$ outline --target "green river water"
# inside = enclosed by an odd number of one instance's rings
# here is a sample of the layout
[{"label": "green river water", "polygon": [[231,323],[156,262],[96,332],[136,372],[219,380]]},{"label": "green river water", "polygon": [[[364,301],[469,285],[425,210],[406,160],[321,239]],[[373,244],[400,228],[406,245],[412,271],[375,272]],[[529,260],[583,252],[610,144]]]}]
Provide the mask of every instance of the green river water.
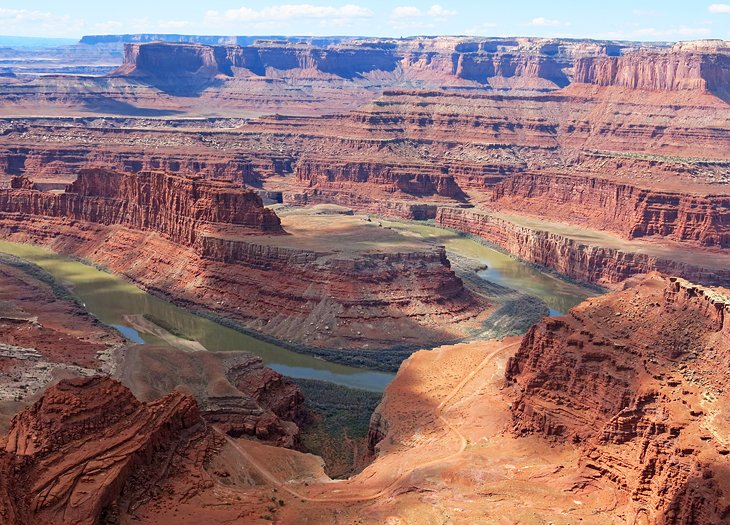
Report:
[{"label": "green river water", "polygon": [[[86,309],[106,324],[114,327],[134,343],[167,344],[153,335],[138,332],[125,321],[125,315],[146,314],[151,318],[160,320],[175,333],[200,343],[209,351],[246,351],[259,355],[268,366],[286,376],[327,381],[345,386],[373,391],[382,391],[395,375],[331,363],[325,360],[298,353],[223,326],[149,294],[118,276],[107,273],[91,266],[37,246],[0,241],[0,251],[19,257],[39,266],[73,291]],[[479,274],[483,278],[543,299],[549,307],[552,315],[561,314],[595,292],[545,273],[457,233],[422,224],[381,221],[405,235],[421,237],[446,246],[448,252],[475,259],[489,267]]]},{"label": "green river water", "polygon": [[539,298],[545,302],[549,308],[551,315],[562,315],[587,298],[599,294],[594,290],[562,279],[555,275],[541,271],[533,266],[513,258],[501,252],[479,243],[465,235],[457,232],[419,223],[381,220],[380,223],[408,236],[416,236],[446,247],[447,253],[452,253],[475,260],[488,268],[477,273],[481,278],[528,294]]}]

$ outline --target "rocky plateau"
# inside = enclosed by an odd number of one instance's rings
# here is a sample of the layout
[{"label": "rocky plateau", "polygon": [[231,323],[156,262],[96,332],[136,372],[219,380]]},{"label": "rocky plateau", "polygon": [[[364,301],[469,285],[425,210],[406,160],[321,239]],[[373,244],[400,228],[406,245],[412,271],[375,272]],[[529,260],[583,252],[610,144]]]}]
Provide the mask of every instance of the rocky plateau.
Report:
[{"label": "rocky plateau", "polygon": [[[335,363],[398,372],[359,435],[343,402],[373,398],[355,390],[322,388],[330,369],[299,385],[247,351],[209,351],[188,333],[177,334],[141,314],[128,316],[130,325],[160,335],[159,344],[139,343],[91,315],[72,287],[28,261],[0,253],[0,524],[152,524],[504,524],[719,525],[730,522],[730,63],[730,43],[720,40],[660,43],[544,38],[416,37],[404,38],[101,35],[84,37],[78,45],[49,49],[41,62],[29,51],[0,48],[0,239],[41,246],[119,275],[159,298],[260,339]],[[558,312],[542,293],[571,285],[585,294]],[[311,444],[339,448],[321,456],[338,460],[337,479]],[[518,264],[519,291],[498,264]],[[338,445],[326,429],[345,419]],[[490,331],[507,316],[519,330]],[[502,257],[484,264],[478,248]]]}]

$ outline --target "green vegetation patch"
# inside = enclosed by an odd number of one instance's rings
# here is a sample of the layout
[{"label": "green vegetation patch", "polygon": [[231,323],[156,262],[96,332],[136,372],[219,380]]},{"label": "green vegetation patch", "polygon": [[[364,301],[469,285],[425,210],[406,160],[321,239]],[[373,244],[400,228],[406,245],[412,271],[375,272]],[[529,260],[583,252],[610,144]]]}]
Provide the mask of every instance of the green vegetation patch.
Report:
[{"label": "green vegetation patch", "polygon": [[367,455],[366,444],[370,418],[381,399],[382,394],[350,388],[318,380],[290,378],[299,386],[304,396],[306,409],[315,414],[313,421],[303,429],[300,435],[304,447],[307,451],[320,456],[325,460],[327,473],[333,477],[348,476],[360,470],[365,464],[365,459]]}]

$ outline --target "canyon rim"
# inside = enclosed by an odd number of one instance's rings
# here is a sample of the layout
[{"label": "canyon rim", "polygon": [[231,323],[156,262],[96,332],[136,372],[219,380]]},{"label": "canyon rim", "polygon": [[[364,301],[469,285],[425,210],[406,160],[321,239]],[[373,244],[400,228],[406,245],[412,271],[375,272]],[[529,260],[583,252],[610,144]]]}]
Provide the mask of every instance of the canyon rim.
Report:
[{"label": "canyon rim", "polygon": [[[580,29],[554,5],[554,20],[524,0],[532,19],[513,27],[544,36],[457,36],[456,20],[483,7],[451,6],[309,5],[234,6],[214,1],[199,26],[191,20],[107,23],[90,21],[119,8],[93,8],[74,26],[73,5],[63,17],[42,6],[0,8],[0,21],[46,36],[86,28],[72,39],[0,37],[0,525],[52,524],[531,524],[730,525],[730,43],[719,26],[730,21],[730,4],[630,11],[636,18],[703,17],[703,27],[675,26],[609,35],[611,16]],[[344,36],[290,36],[302,23],[327,29],[335,19]],[[436,36],[368,36],[379,18],[394,35],[407,27]],[[599,7],[580,7],[575,13],[601,18]],[[93,34],[92,27],[119,27],[119,34]],[[234,29],[273,28],[269,37]],[[189,34],[171,34],[162,27],[190,28]]]}]

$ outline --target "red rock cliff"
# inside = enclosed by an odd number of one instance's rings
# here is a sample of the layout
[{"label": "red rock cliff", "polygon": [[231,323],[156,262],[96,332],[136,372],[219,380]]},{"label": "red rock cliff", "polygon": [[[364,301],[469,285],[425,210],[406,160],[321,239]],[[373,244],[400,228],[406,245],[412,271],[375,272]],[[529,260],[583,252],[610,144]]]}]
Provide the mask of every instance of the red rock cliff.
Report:
[{"label": "red rock cliff", "polygon": [[162,234],[175,242],[189,246],[194,244],[203,230],[220,227],[234,227],[237,235],[269,233],[283,233],[278,216],[264,207],[259,196],[233,184],[175,176],[156,172],[125,174],[100,170],[81,170],[76,181],[68,186],[65,192],[59,194],[27,189],[25,186],[0,192],[0,208],[6,213],[67,218],[107,225],[117,224],[140,230],[151,230]]},{"label": "red rock cliff", "polygon": [[538,433],[555,440],[575,443],[582,449],[587,473],[611,479],[632,503],[636,514],[654,524],[719,524],[730,518],[730,495],[727,422],[719,417],[728,407],[726,371],[730,365],[730,327],[726,319],[730,309],[729,291],[708,289],[680,279],[652,277],[617,293],[587,301],[572,310],[569,316],[545,320],[528,331],[517,354],[509,362],[506,376],[518,395],[512,409],[515,430],[519,433]]},{"label": "red rock cliff", "polygon": [[659,256],[607,247],[576,240],[562,234],[513,223],[491,214],[474,210],[445,207],[438,207],[436,214],[436,223],[441,226],[475,235],[495,244],[517,257],[583,281],[600,284],[614,284],[634,275],[655,271],[682,276],[705,284],[730,286],[730,270],[717,267],[709,269],[699,261],[695,264]]},{"label": "red rock cliff", "polygon": [[2,475],[14,474],[18,482],[11,490],[28,503],[30,520],[22,523],[44,524],[57,523],[97,524],[104,513],[119,503],[120,499],[150,489],[159,473],[165,471],[166,456],[177,447],[186,447],[188,438],[202,422],[194,400],[177,392],[149,404],[139,403],[124,386],[112,379],[96,377],[63,381],[48,390],[38,402],[15,417],[5,445],[5,457],[13,459],[14,467]]},{"label": "red rock cliff", "polygon": [[536,215],[545,218],[574,223],[617,232],[628,238],[651,236],[666,237],[679,241],[687,241],[710,247],[730,247],[730,195],[712,195],[700,196],[640,189],[632,185],[591,177],[531,173],[506,178],[492,187],[491,203],[496,207]]},{"label": "red rock cliff", "polygon": [[669,91],[696,90],[718,92],[725,92],[730,81],[730,55],[726,54],[691,52],[674,50],[670,51],[645,51],[627,54],[620,57],[591,57],[577,59],[575,66],[574,82],[578,83],[595,84],[601,86],[617,86],[632,89],[655,91]]},{"label": "red rock cliff", "polygon": [[[323,242],[315,249],[303,239],[276,238],[266,234],[283,233],[277,215],[262,206],[259,196],[230,184],[151,173],[125,175],[96,171],[85,172],[61,194],[23,189],[0,190],[0,234],[7,239],[48,245],[57,251],[94,261],[148,288],[190,305],[204,306],[273,337],[310,346],[382,348],[413,342],[420,346],[464,336],[464,327],[482,313],[483,305],[471,295],[451,268],[443,247],[423,246],[400,252],[377,251],[363,243],[361,248],[338,249]],[[443,330],[443,315],[453,322]],[[372,366],[382,366],[374,359]]]}]

